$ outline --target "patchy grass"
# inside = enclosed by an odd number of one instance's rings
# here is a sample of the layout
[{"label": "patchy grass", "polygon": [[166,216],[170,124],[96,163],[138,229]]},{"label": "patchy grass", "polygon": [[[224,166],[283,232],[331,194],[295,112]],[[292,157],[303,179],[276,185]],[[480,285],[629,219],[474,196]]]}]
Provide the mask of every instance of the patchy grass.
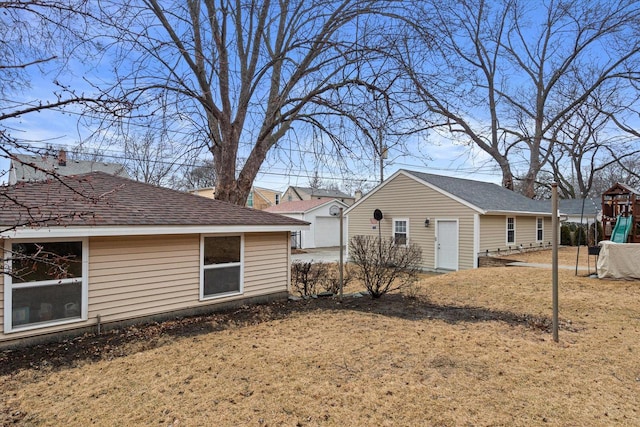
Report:
[{"label": "patchy grass", "polygon": [[87,337],[66,345],[74,358],[65,358],[64,343],[30,351],[6,353],[0,383],[0,424],[15,421],[24,425],[266,425],[273,426],[320,425],[454,425],[587,425],[591,426],[638,425],[640,406],[640,282],[591,279],[574,275],[573,271],[560,271],[560,343],[553,342],[549,331],[551,312],[551,271],[542,269],[502,267],[424,277],[414,298],[397,293],[373,301],[366,298],[343,300],[323,299],[248,307],[232,312],[117,332],[99,338]]},{"label": "patchy grass", "polygon": [[[589,265],[593,273],[595,270],[596,256],[589,257],[588,252],[588,248],[585,246],[579,247],[566,247],[559,247],[558,252],[558,265],[575,267],[577,262],[579,267],[587,268]],[[537,251],[509,254],[507,258],[530,263],[551,263],[552,251],[551,248]]]}]

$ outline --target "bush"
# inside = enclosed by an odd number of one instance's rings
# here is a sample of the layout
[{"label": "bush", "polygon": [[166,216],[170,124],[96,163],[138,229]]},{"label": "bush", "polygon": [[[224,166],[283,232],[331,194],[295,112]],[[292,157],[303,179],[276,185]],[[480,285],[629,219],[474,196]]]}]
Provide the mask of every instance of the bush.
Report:
[{"label": "bush", "polygon": [[571,233],[571,229],[570,224],[563,224],[561,225],[560,236],[560,244],[566,246],[571,246],[572,244]]},{"label": "bush", "polygon": [[[292,264],[292,289],[304,297],[318,294],[319,289],[336,294],[340,291],[340,286],[339,267],[331,264],[310,261],[306,262],[302,261],[294,261]],[[343,285],[345,288],[351,280],[351,271],[346,264],[343,276]]]},{"label": "bush", "polygon": [[317,293],[317,286],[319,277],[323,274],[325,267],[324,263],[313,263],[313,261],[294,261],[292,264],[292,288],[302,296],[309,296]]},{"label": "bush", "polygon": [[[319,278],[319,284],[325,291],[330,292],[334,294],[338,294],[340,290],[339,264],[335,264],[335,269],[332,264],[332,266],[327,268],[323,276],[324,277]],[[352,278],[351,269],[348,264],[345,264],[343,274],[343,288],[347,286],[351,281]]]},{"label": "bush", "polygon": [[356,267],[353,273],[356,279],[360,279],[372,298],[378,298],[388,292],[412,285],[416,281],[422,258],[421,248],[414,243],[407,246],[395,244],[392,238],[379,239],[378,237],[357,235],[353,237],[349,244],[350,259]]},{"label": "bush", "polygon": [[577,229],[575,235],[575,240],[574,245],[578,246],[582,246],[587,244],[587,230],[585,225],[579,225]]}]

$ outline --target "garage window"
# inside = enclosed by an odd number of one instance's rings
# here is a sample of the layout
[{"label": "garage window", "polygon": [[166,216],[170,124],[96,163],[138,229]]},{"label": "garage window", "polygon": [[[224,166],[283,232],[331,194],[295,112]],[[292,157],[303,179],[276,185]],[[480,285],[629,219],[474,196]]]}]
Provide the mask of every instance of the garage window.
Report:
[{"label": "garage window", "polygon": [[5,320],[5,332],[49,326],[56,324],[86,320],[87,270],[87,241],[79,240],[77,241],[34,241],[6,242],[5,247],[5,280],[5,300],[4,304]]},{"label": "garage window", "polygon": [[544,223],[543,218],[537,216],[536,221],[536,241],[541,243],[544,239]]},{"label": "garage window", "polygon": [[515,232],[516,234],[515,225],[515,218],[513,217],[508,217],[507,220],[507,229],[506,231],[507,235],[507,239],[506,243],[509,244],[514,244],[516,240],[516,237]]},{"label": "garage window", "polygon": [[393,233],[394,243],[397,245],[407,245],[409,237],[409,223],[408,219],[393,219]]},{"label": "garage window", "polygon": [[239,235],[233,236],[206,236],[202,237],[201,246],[201,284],[200,295],[202,299],[233,295],[242,293],[243,242],[243,237]]}]

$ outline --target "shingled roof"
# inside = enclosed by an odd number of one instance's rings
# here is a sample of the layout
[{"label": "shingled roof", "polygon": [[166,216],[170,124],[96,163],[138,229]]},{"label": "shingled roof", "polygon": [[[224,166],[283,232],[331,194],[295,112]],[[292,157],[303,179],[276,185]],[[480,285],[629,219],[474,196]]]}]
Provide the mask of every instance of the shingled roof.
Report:
[{"label": "shingled roof", "polygon": [[513,212],[551,214],[536,201],[513,191],[493,183],[437,175],[406,170],[402,171],[436,187],[486,212]]},{"label": "shingled roof", "polygon": [[321,199],[302,200],[298,201],[284,202],[274,206],[265,209],[266,212],[278,213],[285,214],[304,213],[313,209],[331,202],[335,202],[340,204],[346,206],[343,202],[332,198],[319,198]]},{"label": "shingled roof", "polygon": [[4,229],[18,225],[37,226],[90,226],[94,227],[143,226],[287,226],[295,227],[306,226],[306,222],[232,204],[138,182],[102,172],[85,174],[38,182],[21,182],[1,190],[5,196],[0,201],[0,226]]},{"label": "shingled roof", "polygon": [[62,162],[59,157],[48,155],[44,156],[24,154],[14,154],[11,163],[11,169],[9,179],[10,184],[14,184],[22,181],[43,181],[52,177],[43,171],[49,171],[59,176],[69,176],[83,174],[98,171],[127,178],[129,177],[123,165],[116,163],[103,162],[80,160],[66,160],[66,153]]},{"label": "shingled roof", "polygon": [[332,198],[342,199],[345,198],[350,199],[355,198],[339,190],[331,189],[324,189],[318,188],[304,187],[292,186],[293,189],[298,193],[302,192],[306,194],[311,197]]}]

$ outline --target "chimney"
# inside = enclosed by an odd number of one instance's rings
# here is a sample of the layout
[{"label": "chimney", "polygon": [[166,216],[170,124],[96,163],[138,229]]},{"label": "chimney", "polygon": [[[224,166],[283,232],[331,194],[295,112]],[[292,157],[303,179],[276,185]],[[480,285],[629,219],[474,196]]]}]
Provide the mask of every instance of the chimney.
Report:
[{"label": "chimney", "polygon": [[362,198],[363,194],[361,190],[356,190],[355,193],[355,200],[356,202]]},{"label": "chimney", "polygon": [[67,162],[66,152],[64,149],[60,149],[59,151],[58,158],[58,166],[66,166]]}]

